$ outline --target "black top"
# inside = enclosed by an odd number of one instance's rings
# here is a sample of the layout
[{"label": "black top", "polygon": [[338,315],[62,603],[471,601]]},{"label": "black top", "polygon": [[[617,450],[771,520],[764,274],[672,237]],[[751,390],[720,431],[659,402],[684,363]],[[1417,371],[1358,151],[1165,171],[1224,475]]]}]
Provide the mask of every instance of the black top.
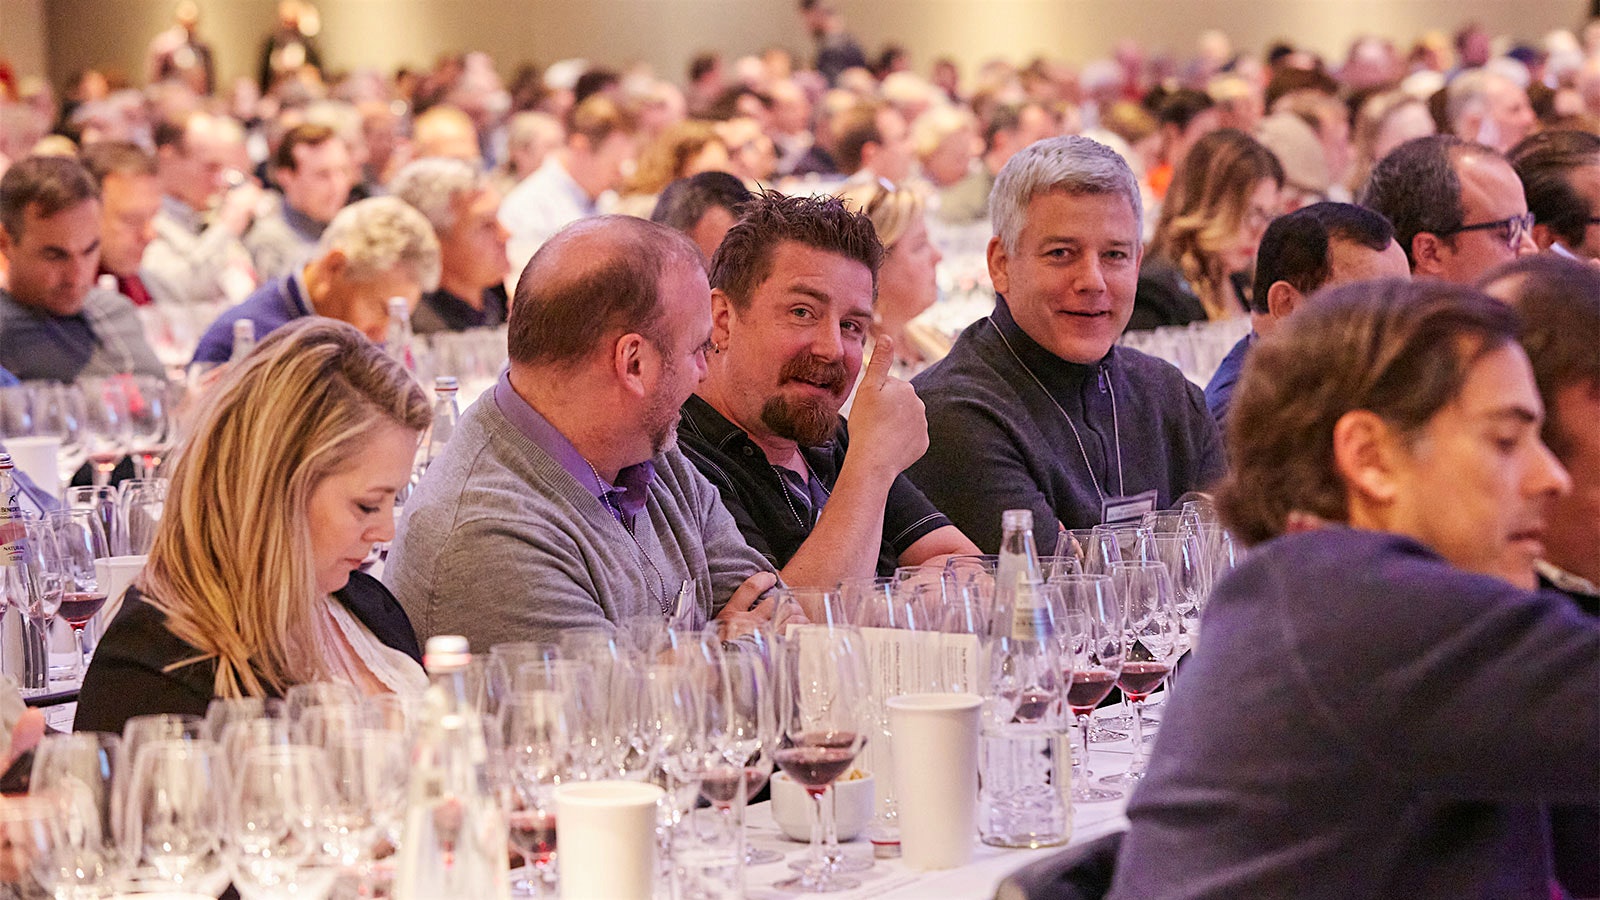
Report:
[{"label": "black top", "polygon": [[[1131,332],[1208,321],[1209,314],[1191,285],[1176,265],[1161,257],[1147,257],[1141,267],[1135,298],[1134,308],[1127,329]],[[1250,273],[1236,273],[1228,278],[1228,292],[1234,303],[1236,313],[1249,311]]]},{"label": "black top", "polygon": [[[795,472],[771,465],[761,449],[745,433],[698,396],[691,396],[683,406],[679,440],[685,454],[718,489],[724,504],[733,515],[746,541],[779,569],[787,564],[810,534],[837,479],[848,448],[846,421],[841,419],[833,439],[818,447],[801,447],[801,454],[813,477],[804,483]],[[878,576],[892,575],[902,553],[923,536],[950,523],[903,474],[896,477],[888,493],[877,570]]]},{"label": "black top", "polygon": [[[73,729],[120,733],[126,720],[134,716],[163,713],[204,715],[213,695],[216,660],[207,660],[163,672],[168,665],[197,655],[198,651],[166,629],[165,616],[144,600],[137,588],[130,587],[120,610],[97,647],[82,686]],[[372,576],[356,571],[346,586],[332,595],[383,643],[421,662],[422,652],[408,618],[388,589]]]},{"label": "black top", "polygon": [[504,324],[507,318],[508,300],[504,285],[495,285],[483,291],[483,310],[475,309],[464,300],[443,288],[424,294],[412,316],[412,326],[415,333],[424,334],[446,331],[463,331],[471,328],[494,327]]},{"label": "black top", "polygon": [[1081,365],[1062,360],[1031,339],[1015,322],[1003,297],[997,297],[994,313],[966,328],[945,358],[912,380],[926,407],[931,449],[906,472],[928,499],[987,554],[999,551],[1002,512],[1009,509],[1032,509],[1038,552],[1049,555],[1057,544],[1058,527],[1083,528],[1100,523],[1102,498],[1156,491],[1155,509],[1169,509],[1186,492],[1207,488],[1224,474],[1223,446],[1201,391],[1172,365],[1126,347],[1115,346],[1097,364]]}]

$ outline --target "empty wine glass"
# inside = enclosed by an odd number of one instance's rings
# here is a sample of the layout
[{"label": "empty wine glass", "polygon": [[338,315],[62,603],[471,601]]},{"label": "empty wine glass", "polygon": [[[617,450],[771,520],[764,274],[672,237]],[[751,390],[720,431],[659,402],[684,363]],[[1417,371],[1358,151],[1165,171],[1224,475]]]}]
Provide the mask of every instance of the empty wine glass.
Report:
[{"label": "empty wine glass", "polygon": [[55,844],[59,834],[62,815],[53,797],[39,796],[0,796],[0,896],[22,898],[28,900],[50,896],[54,870]]},{"label": "empty wine glass", "polygon": [[537,896],[545,886],[554,884],[557,847],[557,833],[554,794],[557,787],[572,778],[573,738],[569,723],[570,699],[553,690],[514,691],[501,706],[502,772],[509,788],[510,810],[510,844],[524,860],[527,878],[517,886],[522,895]]},{"label": "empty wine glass", "polygon": [[324,898],[331,891],[337,874],[336,861],[330,852],[328,816],[331,790],[327,777],[329,762],[323,749],[303,745],[261,746],[248,751],[239,765],[226,822],[226,851],[234,885],[243,900],[273,900],[277,898]]},{"label": "empty wine glass", "polygon": [[1141,560],[1115,563],[1110,570],[1114,591],[1123,608],[1125,641],[1123,667],[1117,683],[1134,707],[1133,759],[1127,772],[1102,778],[1101,783],[1135,786],[1145,775],[1146,755],[1143,739],[1143,702],[1159,685],[1169,672],[1180,651],[1181,624],[1167,567],[1162,562]]},{"label": "empty wine glass", "polygon": [[220,756],[215,744],[204,740],[159,739],[144,742],[133,752],[131,781],[127,796],[124,850],[134,869],[135,880],[148,889],[219,895],[227,882],[219,838],[225,825]]},{"label": "empty wine glass", "polygon": [[87,458],[93,467],[94,485],[107,486],[118,463],[129,451],[132,435],[127,396],[123,378],[87,379],[80,383],[83,400],[82,436]]},{"label": "empty wine glass", "polygon": [[810,864],[796,876],[773,885],[782,890],[824,892],[854,888],[861,884],[857,879],[841,876],[822,853],[823,833],[833,830],[832,784],[850,769],[861,749],[871,722],[870,705],[859,634],[847,626],[807,625],[792,628],[781,645],[777,666],[779,743],[773,759],[786,775],[805,790],[811,800]]},{"label": "empty wine glass", "polygon": [[360,896],[382,896],[374,863],[381,847],[399,843],[408,773],[408,744],[387,730],[361,729],[333,737],[323,748],[328,762],[331,787],[328,799],[330,838],[340,864],[358,880]]},{"label": "empty wine glass", "polygon": [[25,583],[19,583],[11,599],[22,614],[25,626],[33,635],[32,646],[45,656],[37,662],[40,667],[37,673],[43,680],[36,687],[47,688],[50,627],[65,596],[66,582],[62,573],[67,567],[54,527],[48,520],[23,519],[20,571],[25,573]]},{"label": "empty wine glass", "polygon": [[77,385],[45,382],[32,382],[27,386],[32,394],[35,433],[53,435],[60,439],[60,449],[57,459],[60,484],[67,485],[87,460],[87,451],[83,443],[84,401],[82,393]]},{"label": "empty wine glass", "polygon": [[1057,635],[1062,667],[1070,673],[1066,704],[1076,719],[1081,739],[1081,760],[1072,793],[1073,800],[1083,802],[1106,801],[1122,796],[1122,791],[1097,787],[1091,782],[1090,749],[1090,721],[1093,711],[1109,694],[1121,672],[1124,653],[1124,620],[1109,575],[1068,575],[1051,581],[1060,590],[1067,627]]},{"label": "empty wine glass", "polygon": [[43,879],[58,898],[87,898],[108,896],[126,869],[116,821],[117,801],[113,790],[121,743],[119,736],[89,732],[45,735],[36,748],[30,782],[31,794],[52,798],[59,813],[50,855],[41,871]]},{"label": "empty wine glass", "polygon": [[1206,568],[1198,535],[1192,527],[1186,526],[1174,532],[1150,531],[1141,536],[1141,558],[1160,562],[1166,567],[1173,589],[1175,607],[1183,627],[1182,650],[1187,650],[1192,644],[1192,637],[1198,634],[1201,603],[1205,594]]},{"label": "empty wine glass", "polygon": [[1121,559],[1120,550],[1115,535],[1106,529],[1089,528],[1068,530],[1062,534],[1058,541],[1056,550],[1058,554],[1073,556],[1078,561],[1081,571],[1087,574],[1106,574],[1108,565]]},{"label": "empty wine glass", "polygon": [[112,555],[106,538],[94,513],[87,510],[55,510],[47,514],[46,519],[53,531],[59,552],[57,559],[62,595],[57,614],[68,623],[74,636],[75,652],[72,678],[80,677],[84,671],[86,652],[83,637],[85,627],[104,605],[107,599],[106,591],[98,584],[95,561]]},{"label": "empty wine glass", "polygon": [[165,479],[130,480],[123,483],[118,498],[118,520],[122,530],[122,547],[113,546],[113,550],[120,555],[148,555],[153,545],[162,518],[168,485]]}]

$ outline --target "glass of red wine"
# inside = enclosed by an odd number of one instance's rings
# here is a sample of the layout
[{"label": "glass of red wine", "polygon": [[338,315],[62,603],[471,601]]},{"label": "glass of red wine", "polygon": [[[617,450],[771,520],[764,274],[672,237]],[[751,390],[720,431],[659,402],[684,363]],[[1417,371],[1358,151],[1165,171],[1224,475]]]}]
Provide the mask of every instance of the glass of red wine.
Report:
[{"label": "glass of red wine", "polygon": [[1168,567],[1162,562],[1143,560],[1114,563],[1110,568],[1113,590],[1124,611],[1124,658],[1117,684],[1134,707],[1133,756],[1128,772],[1099,779],[1101,783],[1129,786],[1138,784],[1144,778],[1147,759],[1143,741],[1143,703],[1169,673],[1181,649],[1182,628]]},{"label": "glass of red wine", "polygon": [[831,795],[833,783],[850,769],[863,746],[872,719],[860,635],[851,627],[807,624],[791,628],[779,646],[777,673],[778,748],[773,755],[778,767],[805,790],[811,801],[810,865],[793,877],[773,885],[783,891],[826,892],[858,888],[859,880],[841,875],[827,860],[822,847],[823,833],[832,830],[833,803]]},{"label": "glass of red wine", "polygon": [[1125,644],[1124,618],[1109,575],[1078,575],[1056,576],[1051,582],[1060,591],[1066,626],[1057,633],[1061,665],[1068,675],[1066,702],[1080,729],[1081,760],[1071,797],[1078,802],[1100,802],[1123,796],[1120,790],[1095,786],[1091,781],[1090,752],[1090,716],[1115,685],[1122,669]]},{"label": "glass of red wine", "polygon": [[57,559],[58,571],[63,588],[61,604],[56,614],[68,623],[74,633],[75,647],[73,677],[80,677],[85,665],[84,628],[105,603],[108,595],[99,584],[94,561],[111,556],[108,539],[94,511],[81,509],[53,510],[45,518],[54,534],[59,552]]},{"label": "glass of red wine", "polygon": [[520,895],[537,896],[554,884],[557,847],[554,793],[557,786],[572,778],[573,740],[569,719],[570,699],[556,690],[531,690],[512,693],[500,707],[501,761],[509,797],[510,846],[526,860],[525,879],[516,886]]}]

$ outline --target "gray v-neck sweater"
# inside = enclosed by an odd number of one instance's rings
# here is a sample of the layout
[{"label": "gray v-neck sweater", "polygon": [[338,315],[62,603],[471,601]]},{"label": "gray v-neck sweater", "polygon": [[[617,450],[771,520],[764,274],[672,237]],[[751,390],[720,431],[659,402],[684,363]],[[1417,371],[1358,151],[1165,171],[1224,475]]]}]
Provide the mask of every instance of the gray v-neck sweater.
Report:
[{"label": "gray v-neck sweater", "polygon": [[663,588],[674,599],[683,581],[710,585],[715,604],[700,598],[703,613],[713,615],[748,576],[772,567],[745,542],[715,489],[674,446],[656,456],[647,503],[635,522],[637,545],[620,523],[555,460],[520,432],[496,406],[491,390],[466,410],[444,452],[434,460],[407,502],[384,578],[409,615],[421,641],[438,634],[463,634],[477,653],[507,641],[554,640],[566,629],[614,625],[638,615],[659,615]]}]

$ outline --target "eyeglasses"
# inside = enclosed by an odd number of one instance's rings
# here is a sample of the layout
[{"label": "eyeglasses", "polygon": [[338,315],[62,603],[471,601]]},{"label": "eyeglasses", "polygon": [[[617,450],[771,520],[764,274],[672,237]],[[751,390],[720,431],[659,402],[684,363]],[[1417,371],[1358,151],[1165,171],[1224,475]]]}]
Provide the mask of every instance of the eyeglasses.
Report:
[{"label": "eyeglasses", "polygon": [[1499,220],[1460,226],[1455,228],[1433,232],[1439,236],[1445,237],[1460,233],[1472,231],[1495,231],[1508,248],[1514,251],[1520,245],[1525,235],[1530,234],[1535,222],[1535,216],[1531,212]]}]

